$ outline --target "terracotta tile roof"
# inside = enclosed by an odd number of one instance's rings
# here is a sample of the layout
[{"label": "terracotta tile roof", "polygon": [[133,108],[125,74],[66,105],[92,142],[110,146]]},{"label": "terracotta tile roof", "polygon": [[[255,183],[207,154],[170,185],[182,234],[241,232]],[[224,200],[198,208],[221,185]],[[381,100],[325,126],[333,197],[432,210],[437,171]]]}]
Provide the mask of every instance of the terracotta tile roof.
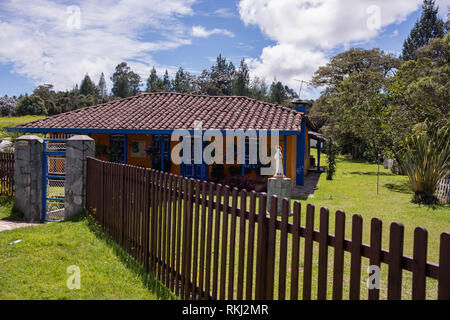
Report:
[{"label": "terracotta tile roof", "polygon": [[299,131],[301,127],[301,120],[304,114],[289,108],[245,97],[215,96],[194,95],[174,93],[144,93],[136,96],[113,101],[107,103],[63,113],[20,125],[15,128],[88,129],[113,129],[156,130],[193,129],[194,120],[203,121],[203,129],[276,129],[288,131]]}]

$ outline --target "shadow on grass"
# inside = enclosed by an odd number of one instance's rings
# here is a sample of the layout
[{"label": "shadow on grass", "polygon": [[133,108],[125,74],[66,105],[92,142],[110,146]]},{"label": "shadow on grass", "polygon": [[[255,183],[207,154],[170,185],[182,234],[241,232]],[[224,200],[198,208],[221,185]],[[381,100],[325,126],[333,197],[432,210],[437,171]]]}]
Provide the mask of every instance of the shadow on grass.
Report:
[{"label": "shadow on grass", "polygon": [[412,192],[409,187],[408,183],[404,182],[399,182],[401,183],[390,183],[384,184],[385,187],[391,191],[406,194],[411,194],[412,196]]},{"label": "shadow on grass", "polygon": [[[2,214],[0,220],[17,221],[23,221],[24,217],[22,213],[16,209],[15,210],[14,205],[13,206],[14,201],[12,197],[1,196],[0,199],[0,208],[3,208],[1,209],[6,211],[2,212]],[[7,216],[2,216],[5,215]]]},{"label": "shadow on grass", "polygon": [[[376,176],[379,174],[377,172],[372,172],[372,171],[370,172],[349,172],[344,174],[358,175],[375,176]],[[393,176],[396,175],[392,173],[380,172],[379,175],[382,176]]]},{"label": "shadow on grass", "polygon": [[92,217],[88,216],[84,210],[83,212],[75,216],[66,219],[61,223],[70,222],[77,222],[85,220],[91,232],[99,239],[106,243],[108,247],[110,247],[123,264],[131,271],[139,276],[143,285],[154,293],[159,300],[174,300],[178,299],[164,284],[157,280],[155,274],[151,271],[147,272],[141,264],[123,248],[110,237]]}]

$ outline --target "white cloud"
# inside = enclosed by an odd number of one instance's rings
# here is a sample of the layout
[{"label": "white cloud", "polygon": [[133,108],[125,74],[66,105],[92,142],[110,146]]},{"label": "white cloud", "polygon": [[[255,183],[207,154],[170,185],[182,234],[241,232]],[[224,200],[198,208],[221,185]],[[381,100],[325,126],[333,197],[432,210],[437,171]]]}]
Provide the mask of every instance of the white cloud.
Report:
[{"label": "white cloud", "polygon": [[216,34],[220,34],[233,38],[235,35],[231,32],[225,29],[220,29],[216,28],[209,30],[208,30],[201,26],[193,26],[192,29],[192,33],[191,31],[192,36],[197,37],[203,38],[207,38],[212,35]]},{"label": "white cloud", "polygon": [[229,8],[221,8],[216,10],[215,10],[213,14],[216,16],[223,18],[233,18],[238,16]]},{"label": "white cloud", "polygon": [[293,87],[299,86],[294,79],[309,80],[317,68],[327,62],[327,57],[332,49],[349,47],[352,43],[369,41],[383,32],[386,26],[404,21],[409,15],[420,7],[422,0],[399,0],[393,1],[375,0],[241,0],[238,6],[242,21],[247,25],[256,25],[269,38],[274,41],[274,45],[264,48],[260,57],[249,61],[253,75],[266,78],[270,81],[275,77]]},{"label": "white cloud", "polygon": [[[192,15],[191,7],[195,0],[167,0],[163,3],[157,0],[109,0],[100,2],[84,0],[78,3],[80,23],[77,28],[77,10],[68,10],[68,6],[52,0],[27,1],[23,0],[12,0],[0,3],[0,44],[0,62],[12,64],[14,72],[34,80],[35,84],[52,83],[59,90],[68,89],[81,80],[87,71],[96,82],[101,72],[108,73],[113,71],[116,65],[122,61],[127,61],[133,70],[143,77],[147,76],[151,67],[156,64],[152,57],[152,53],[162,50],[169,50],[191,43],[186,37],[186,29],[179,20],[179,16]],[[154,34],[158,40],[152,41],[143,40],[143,35]]]}]

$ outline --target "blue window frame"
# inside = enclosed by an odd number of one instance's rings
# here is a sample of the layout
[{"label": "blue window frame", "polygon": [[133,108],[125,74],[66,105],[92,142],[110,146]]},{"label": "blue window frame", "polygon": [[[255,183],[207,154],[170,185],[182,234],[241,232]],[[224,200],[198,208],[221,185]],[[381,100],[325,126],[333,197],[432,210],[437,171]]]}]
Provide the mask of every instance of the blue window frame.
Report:
[{"label": "blue window frame", "polygon": [[163,171],[169,171],[170,157],[170,135],[153,135],[152,140],[152,149],[156,150],[156,155],[152,159],[152,168]]},{"label": "blue window frame", "polygon": [[126,144],[126,136],[124,135],[111,135],[110,138],[110,148],[109,161],[119,163],[126,163],[126,151],[127,153]]}]

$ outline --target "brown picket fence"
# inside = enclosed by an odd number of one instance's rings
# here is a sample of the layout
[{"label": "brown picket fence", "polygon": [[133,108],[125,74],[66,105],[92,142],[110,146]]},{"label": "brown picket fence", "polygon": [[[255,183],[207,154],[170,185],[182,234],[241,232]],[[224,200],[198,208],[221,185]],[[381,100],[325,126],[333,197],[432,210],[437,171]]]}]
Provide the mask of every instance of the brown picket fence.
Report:
[{"label": "brown picket fence", "polygon": [[[294,202],[291,219],[289,202],[283,198],[281,220],[277,216],[277,197],[272,197],[267,211],[266,204],[266,195],[253,192],[240,191],[209,182],[202,182],[144,168],[112,163],[89,158],[87,164],[87,210],[107,233],[173,293],[183,299],[213,299],[246,300],[280,299],[363,299],[363,290],[369,300],[377,300],[384,297],[390,300],[403,299],[405,280],[404,273],[408,271],[411,284],[411,299],[427,299],[429,281],[434,281],[438,299],[450,299],[450,233],[442,233],[440,240],[440,252],[439,265],[427,261],[427,230],[419,227],[415,230],[413,257],[403,255],[404,227],[399,222],[390,225],[389,250],[382,249],[382,221],[376,218],[371,221],[370,244],[363,244],[362,216],[356,215],[352,216],[351,239],[345,239],[345,212],[336,211],[334,235],[329,233],[329,209],[320,208],[319,230],[314,230],[315,208],[309,203],[306,208],[306,222],[303,226],[300,202]],[[387,271],[387,294],[380,297],[381,288],[364,289],[362,285],[363,259],[371,266],[378,266]]]},{"label": "brown picket fence", "polygon": [[14,153],[7,153],[1,152],[0,155],[0,196],[14,196]]}]

